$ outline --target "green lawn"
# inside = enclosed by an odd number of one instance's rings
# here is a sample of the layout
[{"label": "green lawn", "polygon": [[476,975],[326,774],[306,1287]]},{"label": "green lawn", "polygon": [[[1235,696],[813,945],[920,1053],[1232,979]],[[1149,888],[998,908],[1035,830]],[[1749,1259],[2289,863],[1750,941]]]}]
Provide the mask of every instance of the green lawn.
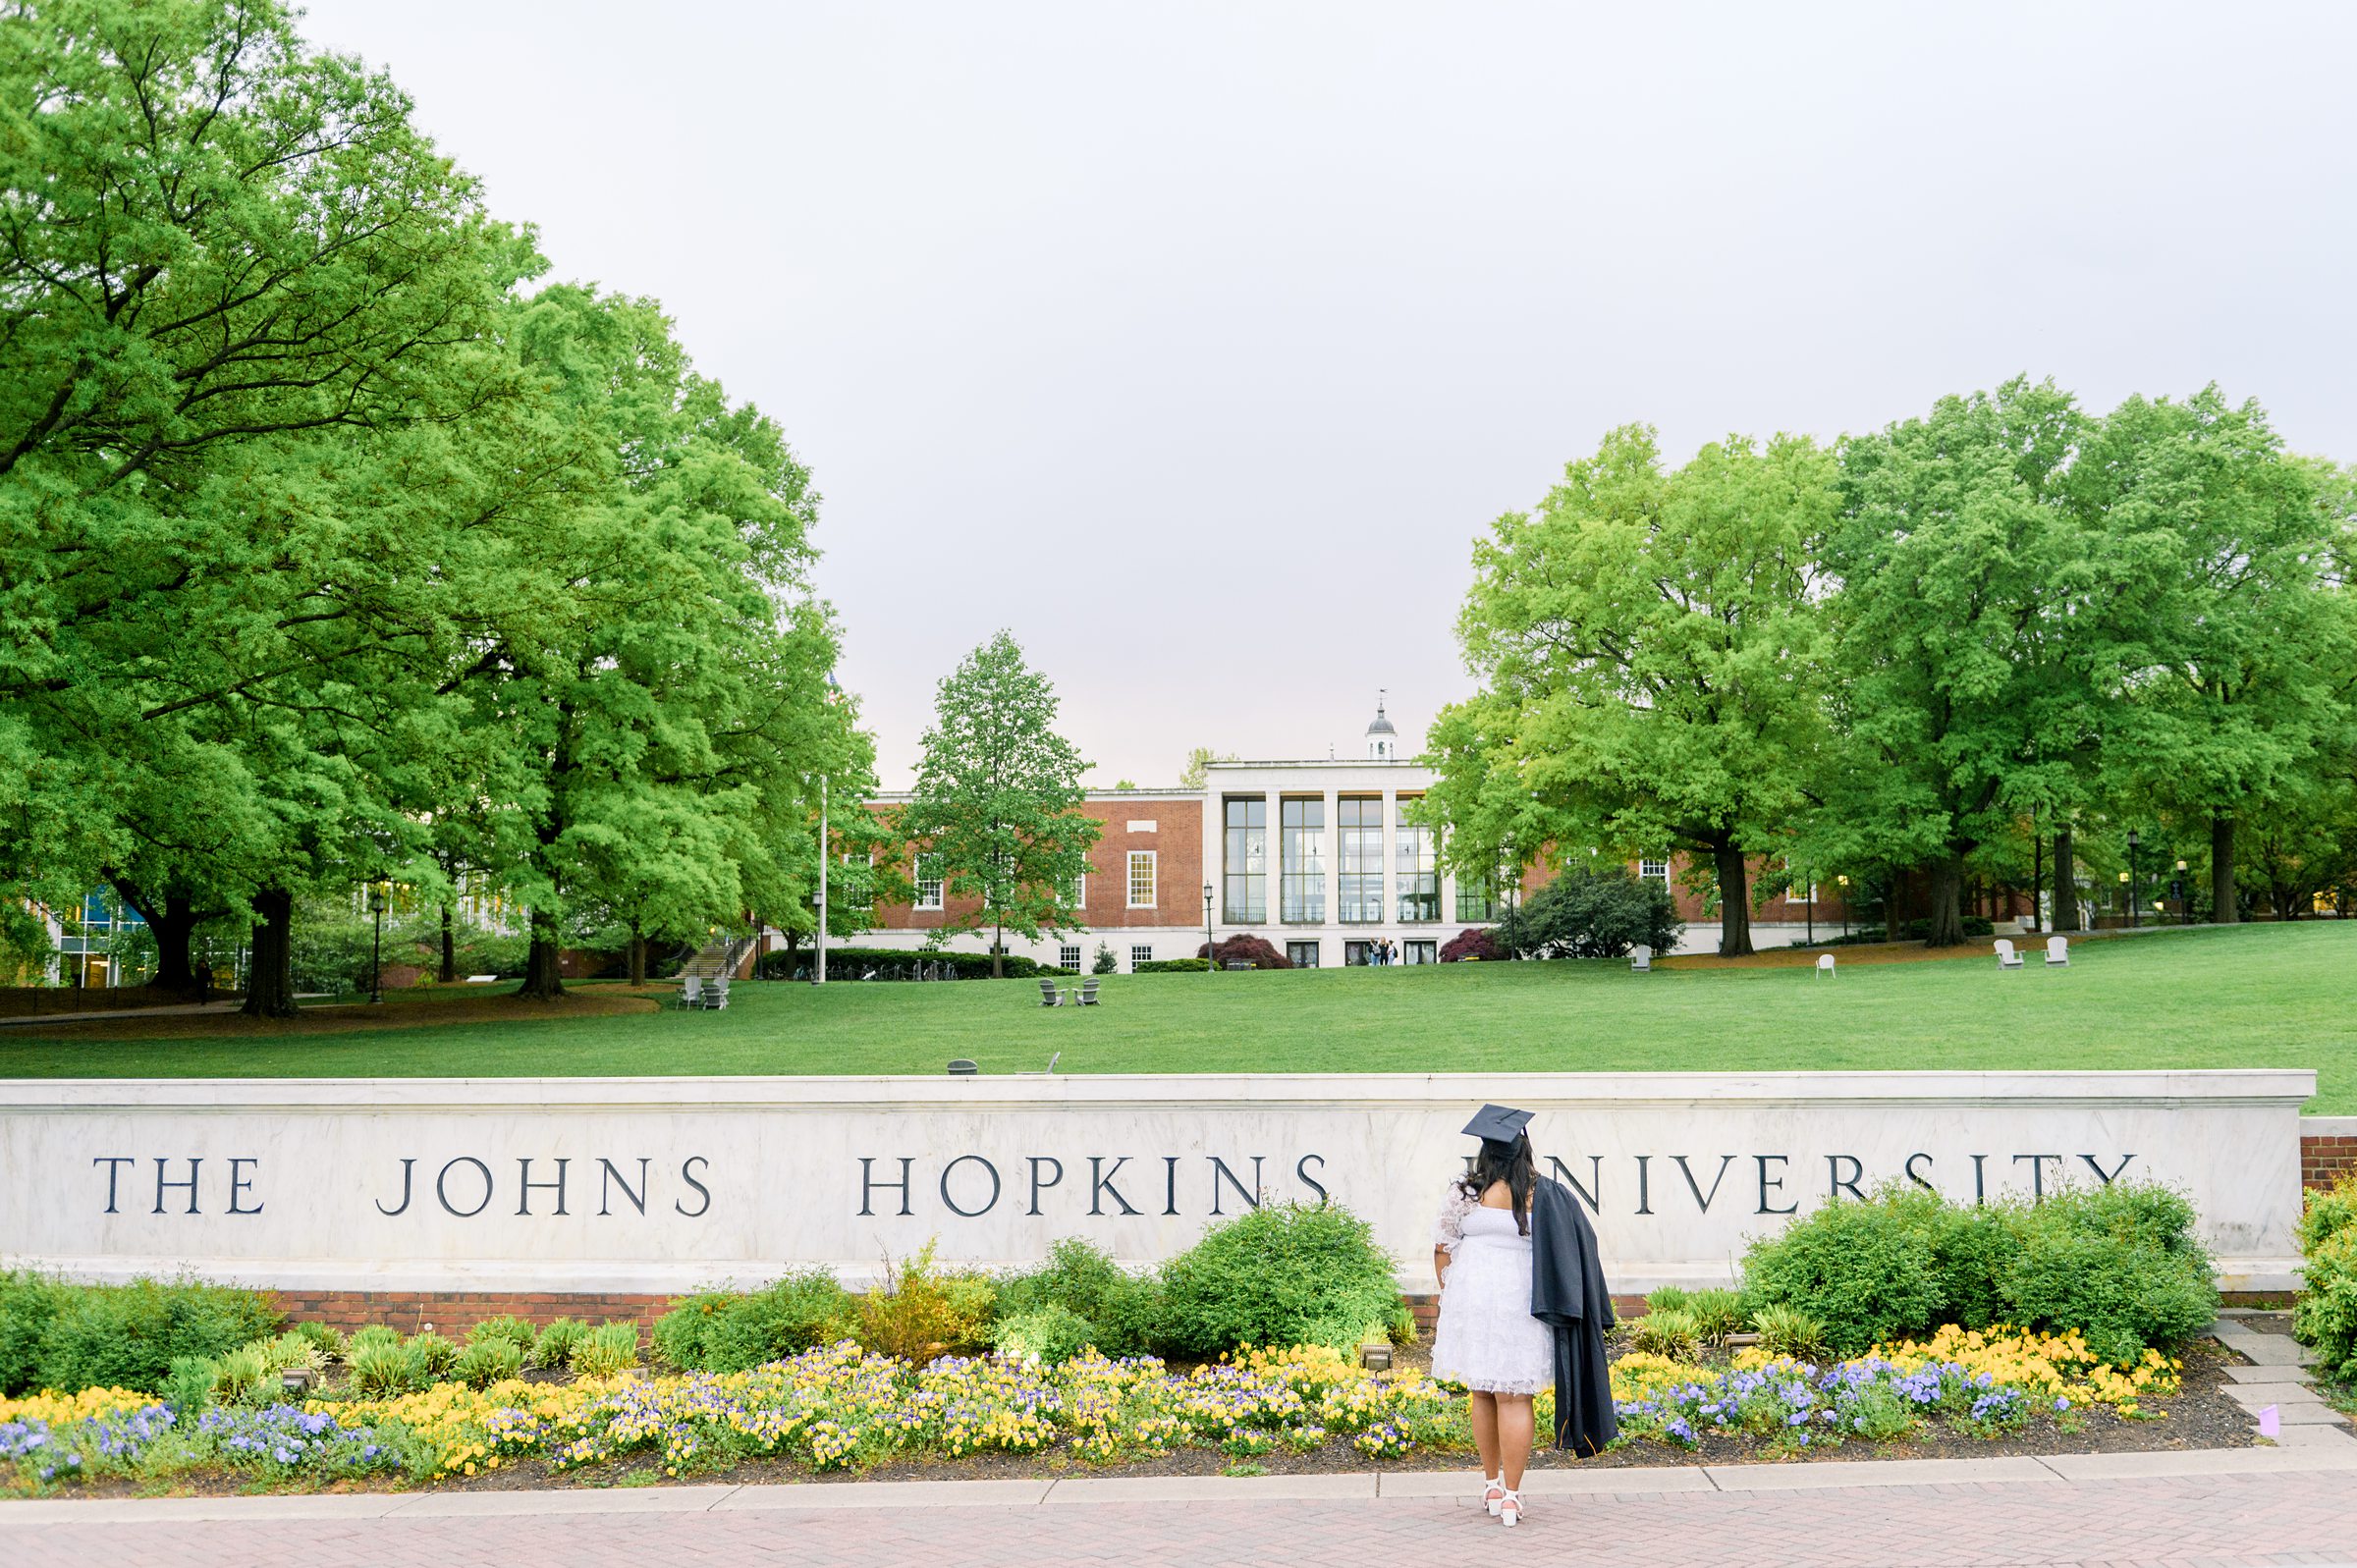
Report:
[{"label": "green lawn", "polygon": [[1039,1069],[1059,1051],[1062,1072],[1958,1068],[2315,1067],[2321,1079],[2311,1113],[2357,1113],[2357,923],[2169,933],[2079,945],[2068,970],[2000,973],[1990,958],[1846,967],[1835,981],[1795,968],[1628,972],[1624,963],[1560,963],[1108,977],[1096,1010],[1039,1008],[1036,983],[739,985],[729,1011],[535,1019],[521,1000],[514,1021],[310,1036],[95,1041],[62,1028],[37,1041],[17,1028],[0,1034],[0,1076],[576,1075],[938,1072],[952,1056],[971,1056],[989,1073]]}]

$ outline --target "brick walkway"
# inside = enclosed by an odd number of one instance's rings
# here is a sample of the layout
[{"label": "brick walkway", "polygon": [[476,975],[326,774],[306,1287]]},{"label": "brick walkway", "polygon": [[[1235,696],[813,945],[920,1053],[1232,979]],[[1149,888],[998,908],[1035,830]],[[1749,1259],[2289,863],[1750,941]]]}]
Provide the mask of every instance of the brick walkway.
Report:
[{"label": "brick walkway", "polygon": [[[811,1508],[780,1495],[789,1488],[706,1488],[591,1494],[484,1493],[417,1499],[413,1506],[453,1510],[381,1516],[388,1499],[295,1499],[288,1508],[353,1508],[356,1516],[59,1521],[0,1506],[0,1554],[12,1567],[218,1565],[222,1568],[583,1568],[779,1563],[816,1568],[1115,1562],[1194,1567],[1287,1563],[1311,1568],[1479,1560],[1493,1554],[1592,1568],[2080,1568],[2125,1564],[2192,1568],[2301,1563],[2357,1566],[2357,1468],[2286,1473],[1724,1490],[1694,1470],[1689,1490],[1533,1496],[1530,1521],[1510,1538],[1461,1495],[1310,1496],[1273,1477],[1268,1497],[1229,1483],[1233,1496],[1154,1499],[1155,1483],[1058,1488],[1076,1501],[1016,1491],[997,1505],[935,1505],[924,1488],[843,1487],[833,1506]],[[1402,1476],[1398,1491],[1455,1489],[1458,1483]]]}]

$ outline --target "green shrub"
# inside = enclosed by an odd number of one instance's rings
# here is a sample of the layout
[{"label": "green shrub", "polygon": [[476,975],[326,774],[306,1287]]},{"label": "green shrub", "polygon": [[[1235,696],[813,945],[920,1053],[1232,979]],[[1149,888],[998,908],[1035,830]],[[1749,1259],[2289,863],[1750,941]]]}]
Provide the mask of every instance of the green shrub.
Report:
[{"label": "green shrub", "polygon": [[935,1262],[936,1243],[930,1242],[858,1300],[856,1317],[858,1341],[872,1350],[921,1364],[945,1353],[979,1348],[985,1341],[997,1292],[991,1281],[975,1272],[941,1270]]},{"label": "green shrub", "polygon": [[2023,1243],[2008,1207],[1947,1205],[1928,1193],[1912,1199],[1928,1231],[1943,1301],[1942,1318],[1971,1327],[1983,1327],[2006,1321],[2013,1309],[2007,1296],[2007,1284],[2019,1268]]},{"label": "green shrub", "polygon": [[1202,973],[1212,968],[1210,960],[1200,957],[1183,957],[1178,959],[1151,960],[1134,963],[1130,972],[1136,974],[1175,973]]},{"label": "green shrub", "polygon": [[637,1367],[639,1352],[639,1333],[635,1323],[610,1323],[591,1331],[574,1351],[572,1370],[583,1377],[612,1377]]},{"label": "green shrub", "polygon": [[[0,1365],[9,1369],[11,1394],[38,1386],[70,1392],[92,1386],[120,1386],[160,1394],[168,1379],[173,1359],[217,1358],[252,1340],[276,1333],[280,1318],[256,1292],[184,1281],[137,1280],[124,1285],[77,1285],[26,1275],[10,1275],[0,1294]],[[29,1363],[23,1347],[30,1336]]]},{"label": "green shrub", "polygon": [[1123,1271],[1109,1253],[1075,1237],[1055,1242],[1045,1263],[1038,1269],[1007,1276],[999,1281],[997,1308],[1002,1320],[1057,1307],[1095,1325],[1094,1346],[1106,1355],[1117,1357],[1140,1354],[1148,1350],[1161,1300],[1154,1281]]},{"label": "green shrub", "polygon": [[299,1334],[319,1351],[322,1361],[338,1359],[344,1354],[346,1341],[345,1336],[341,1331],[326,1324],[312,1321],[295,1323],[289,1331]]},{"label": "green shrub", "polygon": [[32,1391],[39,1376],[40,1345],[48,1325],[71,1287],[48,1276],[26,1271],[0,1271],[0,1397]]},{"label": "green shrub", "polygon": [[1648,1312],[1682,1310],[1689,1306],[1692,1294],[1683,1287],[1669,1284],[1646,1294],[1645,1301]]},{"label": "green shrub", "polygon": [[1101,1334],[1095,1323],[1061,1305],[1048,1304],[1001,1319],[992,1331],[992,1346],[1001,1354],[1022,1360],[1036,1359],[1050,1365],[1060,1365],[1098,1343]]},{"label": "green shrub", "polygon": [[1163,1271],[1157,1349],[1207,1360],[1247,1345],[1322,1344],[1344,1350],[1356,1348],[1369,1331],[1394,1323],[1400,1308],[1392,1260],[1375,1244],[1369,1224],[1336,1204],[1268,1204],[1211,1228],[1193,1247],[1169,1261]]},{"label": "green shrub", "polygon": [[1879,1341],[1923,1334],[1936,1326],[1945,1303],[1923,1204],[1913,1195],[1886,1188],[1867,1201],[1834,1201],[1789,1226],[1781,1234],[1754,1241],[1745,1255],[1743,1301],[1756,1323],[1766,1308],[1785,1305],[1805,1312],[1822,1325],[1829,1348],[1843,1355],[1858,1355]]},{"label": "green shrub", "polygon": [[266,1360],[273,1375],[298,1370],[316,1376],[325,1366],[327,1358],[310,1337],[290,1329],[274,1339],[260,1342]]},{"label": "green shrub", "polygon": [[689,1297],[659,1319],[653,1329],[654,1345],[667,1362],[684,1370],[738,1372],[785,1358],[847,1335],[856,1311],[853,1299],[828,1271],[815,1270],[787,1275],[762,1290],[747,1293],[710,1292]]},{"label": "green shrub", "polygon": [[1720,1288],[1692,1292],[1684,1309],[1694,1320],[1702,1342],[1714,1346],[1724,1346],[1730,1336],[1741,1329],[1745,1321],[1740,1294],[1736,1290]]},{"label": "green shrub", "polygon": [[1887,1185],[1867,1200],[1831,1203],[1775,1237],[1756,1241],[1746,1255],[1744,1302],[1753,1309],[1788,1304],[1822,1323],[1830,1350],[1854,1356],[1879,1341],[1923,1335],[1946,1321],[1979,1329],[2002,1323],[2040,1331],[2079,1331],[2095,1353],[2124,1365],[2149,1347],[2176,1343],[2200,1331],[2214,1317],[2217,1299],[2208,1258],[2194,1235],[2195,1212],[2182,1196],[2162,1186],[2118,1183],[2089,1188],[2070,1186],[2040,1201],[1957,1207],[1923,1189]]},{"label": "green shrub", "polygon": [[558,1318],[550,1322],[536,1337],[528,1359],[531,1365],[543,1369],[563,1370],[569,1368],[574,1351],[587,1336],[590,1330],[588,1324],[570,1318]]},{"label": "green shrub", "polygon": [[1691,1312],[1675,1307],[1652,1310],[1649,1297],[1649,1312],[1626,1323],[1623,1336],[1633,1350],[1678,1359],[1689,1359],[1698,1351],[1702,1337],[1699,1325]]},{"label": "green shrub", "polygon": [[278,1379],[270,1365],[268,1353],[269,1340],[248,1343],[226,1353],[214,1360],[215,1373],[212,1393],[215,1400],[223,1404],[251,1404],[276,1391]]},{"label": "green shrub", "polygon": [[426,1378],[421,1359],[397,1341],[373,1340],[362,1342],[362,1334],[355,1334],[348,1345],[349,1385],[353,1393],[364,1398],[392,1397],[422,1385]]},{"label": "green shrub", "polygon": [[453,1364],[451,1377],[474,1388],[484,1388],[494,1382],[520,1376],[525,1353],[512,1338],[500,1333],[471,1339]]},{"label": "green shrub", "polygon": [[2305,1253],[2304,1287],[2294,1309],[2294,1332],[2298,1338],[2315,1349],[2323,1366],[2342,1381],[2357,1382],[2357,1225],[2343,1225],[2324,1233],[2323,1239]]},{"label": "green shrub", "polygon": [[218,1375],[217,1363],[209,1357],[177,1357],[170,1363],[161,1395],[184,1420],[206,1407],[211,1401]]},{"label": "green shrub", "polygon": [[2185,1197],[2158,1184],[2118,1184],[2065,1190],[2035,1206],[2010,1206],[2003,1212],[2022,1248],[2001,1287],[2005,1319],[2025,1327],[2053,1331],[2078,1329],[2096,1354],[2124,1365],[2148,1347],[2178,1343],[2201,1331],[2215,1317],[2218,1302],[2211,1263],[2194,1234],[2195,1213]]},{"label": "green shrub", "polygon": [[1804,1310],[1786,1305],[1770,1305],[1759,1308],[1752,1318],[1761,1349],[1772,1355],[1787,1356],[1806,1361],[1820,1360],[1826,1356],[1829,1348],[1824,1325]]},{"label": "green shrub", "polygon": [[[855,946],[829,947],[830,979],[916,980],[927,974],[947,971],[959,980],[993,978],[992,961],[990,954],[949,949],[893,949]],[[811,949],[767,952],[756,960],[755,975],[762,979],[792,979],[811,962]],[[1005,978],[1032,978],[1042,972],[1037,960],[1014,954],[1004,955]]]},{"label": "green shrub", "polygon": [[2296,1229],[2303,1256],[2312,1256],[2336,1234],[2357,1227],[2357,1170],[2343,1175],[2330,1190],[2308,1192],[2304,1195],[2303,1216]]},{"label": "green shrub", "polygon": [[399,1331],[382,1325],[369,1325],[354,1331],[346,1339],[344,1353],[348,1361],[364,1349],[379,1346],[400,1347],[403,1338]]},{"label": "green shrub", "polygon": [[2357,1381],[2357,1173],[2350,1173],[2329,1190],[2307,1193],[2297,1233],[2305,1263],[2303,1291],[2294,1307],[2294,1334],[2317,1351],[2322,1366],[2344,1381]]},{"label": "green shrub", "polygon": [[1600,872],[1577,866],[1567,870],[1508,911],[1497,928],[1498,941],[1518,955],[1528,957],[1619,957],[1640,944],[1662,953],[1673,950],[1685,925],[1677,918],[1673,896],[1659,880],[1633,877],[1623,866]]},{"label": "green shrub", "polygon": [[459,1347],[452,1341],[429,1329],[411,1336],[406,1345],[407,1350],[428,1379],[442,1379],[449,1375],[460,1352]]},{"label": "green shrub", "polygon": [[513,1315],[500,1315],[480,1321],[467,1333],[466,1344],[470,1347],[492,1340],[503,1340],[515,1346],[521,1354],[529,1352],[537,1342],[537,1332],[527,1321]]}]

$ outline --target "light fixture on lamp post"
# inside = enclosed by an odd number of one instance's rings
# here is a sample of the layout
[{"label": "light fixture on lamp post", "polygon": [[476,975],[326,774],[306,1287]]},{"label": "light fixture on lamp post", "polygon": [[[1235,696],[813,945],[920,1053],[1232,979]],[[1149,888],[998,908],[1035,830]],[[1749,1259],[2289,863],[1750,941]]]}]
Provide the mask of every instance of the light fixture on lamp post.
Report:
[{"label": "light fixture on lamp post", "polygon": [[1203,887],[1205,917],[1207,969],[1216,971],[1218,964],[1213,940],[1213,928],[1212,917],[1215,886],[1207,882]]},{"label": "light fixture on lamp post", "polygon": [[369,1001],[373,1004],[381,1003],[381,944],[383,920],[388,900],[385,886],[380,883],[371,885],[366,902],[374,918],[371,982]]}]

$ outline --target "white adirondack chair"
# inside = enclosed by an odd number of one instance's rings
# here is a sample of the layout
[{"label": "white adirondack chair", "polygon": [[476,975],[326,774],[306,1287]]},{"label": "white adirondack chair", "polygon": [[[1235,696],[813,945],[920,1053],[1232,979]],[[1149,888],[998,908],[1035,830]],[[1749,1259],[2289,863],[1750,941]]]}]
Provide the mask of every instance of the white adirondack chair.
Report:
[{"label": "white adirondack chair", "polygon": [[702,978],[694,975],[682,976],[682,987],[679,1005],[685,1008],[696,1008],[702,1005],[701,996]]},{"label": "white adirondack chair", "polygon": [[1638,945],[1631,948],[1630,965],[1633,972],[1649,973],[1652,966],[1653,949],[1647,945]]},{"label": "white adirondack chair", "polygon": [[1999,939],[1994,944],[1996,953],[2001,970],[2023,967],[2023,960],[2010,940]]},{"label": "white adirondack chair", "polygon": [[1836,973],[1836,961],[1835,954],[1830,953],[1820,954],[1815,967],[1818,974],[1828,977],[1834,977]]},{"label": "white adirondack chair", "polygon": [[2046,944],[2046,963],[2050,966],[2067,966],[2069,962],[2067,939],[2061,936],[2052,936]]}]

